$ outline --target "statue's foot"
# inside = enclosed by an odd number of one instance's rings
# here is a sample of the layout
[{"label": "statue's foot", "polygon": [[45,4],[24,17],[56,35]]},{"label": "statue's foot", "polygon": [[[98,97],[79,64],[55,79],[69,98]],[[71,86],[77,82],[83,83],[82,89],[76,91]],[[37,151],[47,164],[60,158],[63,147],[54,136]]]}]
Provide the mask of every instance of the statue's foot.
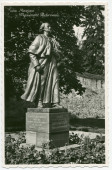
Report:
[{"label": "statue's foot", "polygon": [[43,108],[43,105],[41,101],[39,101],[37,107],[38,108]]},{"label": "statue's foot", "polygon": [[55,103],[51,105],[53,106],[51,107],[56,108],[62,108],[64,107],[59,104]]}]

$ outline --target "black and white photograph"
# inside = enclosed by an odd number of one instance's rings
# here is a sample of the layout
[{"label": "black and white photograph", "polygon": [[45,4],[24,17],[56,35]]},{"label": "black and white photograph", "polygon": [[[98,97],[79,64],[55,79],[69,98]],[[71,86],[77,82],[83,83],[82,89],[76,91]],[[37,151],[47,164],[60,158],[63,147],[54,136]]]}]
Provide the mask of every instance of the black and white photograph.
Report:
[{"label": "black and white photograph", "polygon": [[106,39],[106,25],[107,9],[106,4],[74,4],[49,4],[41,5],[28,3],[24,4],[12,4],[4,5],[3,9],[4,11],[4,55],[4,165],[7,167],[12,167],[17,165],[21,167],[24,165],[30,166],[51,165],[73,166],[80,165],[102,166],[107,164],[107,133],[105,124],[107,115],[105,102],[106,100],[105,71],[107,58],[106,53],[106,48],[107,44]]}]

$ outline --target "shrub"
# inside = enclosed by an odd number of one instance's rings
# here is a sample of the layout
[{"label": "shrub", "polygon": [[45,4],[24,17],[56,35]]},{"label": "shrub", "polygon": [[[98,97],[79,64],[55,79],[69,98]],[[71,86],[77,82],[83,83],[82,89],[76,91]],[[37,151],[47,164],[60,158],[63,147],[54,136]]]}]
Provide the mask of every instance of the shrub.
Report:
[{"label": "shrub", "polygon": [[105,118],[105,94],[104,89],[94,91],[90,90],[92,89],[86,88],[85,93],[81,96],[76,94],[76,93],[73,89],[72,92],[67,95],[61,94],[61,105],[66,108],[67,108],[70,113],[71,111],[72,116],[79,118]]},{"label": "shrub", "polygon": [[105,162],[105,149],[104,140],[102,136],[98,136],[94,139],[92,140],[88,137],[83,138],[83,135],[80,139],[76,134],[72,134],[70,137],[69,141],[72,143],[76,143],[80,144],[80,147],[76,148],[68,149],[67,150],[65,146],[65,150],[61,150],[58,148],[53,149],[51,150],[47,150],[47,151],[43,148],[42,147],[42,151],[38,151],[34,145],[26,147],[21,146],[21,143],[25,143],[26,142],[24,133],[21,133],[17,139],[11,137],[13,136],[9,135],[6,137],[5,148],[5,163],[8,164],[71,164],[69,163],[78,164],[104,164]]}]

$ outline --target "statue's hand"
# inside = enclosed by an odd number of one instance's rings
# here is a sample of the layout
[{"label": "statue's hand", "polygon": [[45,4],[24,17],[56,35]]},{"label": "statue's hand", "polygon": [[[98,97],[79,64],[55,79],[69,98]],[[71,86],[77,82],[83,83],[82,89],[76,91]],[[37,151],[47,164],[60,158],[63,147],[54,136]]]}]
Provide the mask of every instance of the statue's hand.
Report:
[{"label": "statue's hand", "polygon": [[43,72],[43,70],[41,66],[39,65],[35,67],[36,72],[39,72],[41,75]]},{"label": "statue's hand", "polygon": [[41,69],[41,66],[39,65],[35,67],[35,70],[38,71]]}]

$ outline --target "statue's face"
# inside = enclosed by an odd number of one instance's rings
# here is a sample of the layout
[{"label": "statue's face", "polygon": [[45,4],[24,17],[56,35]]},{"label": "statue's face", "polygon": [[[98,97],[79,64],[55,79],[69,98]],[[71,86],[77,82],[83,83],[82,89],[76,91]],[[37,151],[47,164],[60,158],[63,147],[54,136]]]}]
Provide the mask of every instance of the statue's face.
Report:
[{"label": "statue's face", "polygon": [[51,32],[51,27],[49,23],[45,23],[44,30],[48,32]]}]

